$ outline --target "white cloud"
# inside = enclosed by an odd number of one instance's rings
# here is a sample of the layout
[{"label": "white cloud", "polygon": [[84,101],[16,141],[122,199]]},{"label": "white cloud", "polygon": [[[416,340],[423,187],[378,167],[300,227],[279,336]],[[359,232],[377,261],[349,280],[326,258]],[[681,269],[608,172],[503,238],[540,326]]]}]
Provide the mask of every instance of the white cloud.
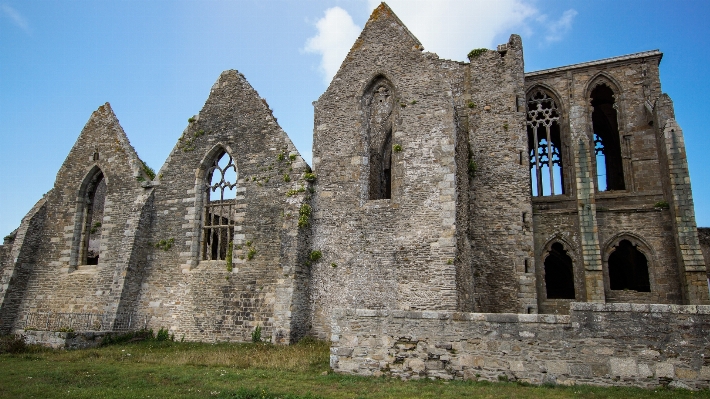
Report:
[{"label": "white cloud", "polygon": [[0,4],[0,9],[5,15],[11,19],[13,23],[25,31],[29,33],[29,26],[27,20],[16,10],[10,6],[6,4]]},{"label": "white cloud", "polygon": [[325,10],[325,16],[316,22],[316,27],[318,31],[317,35],[308,39],[305,45],[304,51],[307,52],[320,54],[322,58],[319,68],[323,74],[325,84],[328,85],[333,77],[337,72],[343,60],[347,55],[352,45],[359,35],[361,28],[354,23],[348,12],[338,6]]},{"label": "white cloud", "polygon": [[[520,33],[525,37],[532,38],[536,32],[541,32],[540,40],[548,44],[562,40],[572,27],[577,11],[571,9],[564,12],[559,20],[550,22],[548,16],[540,12],[530,0],[387,0],[387,3],[407,27],[421,42],[427,51],[435,52],[442,58],[464,61],[469,51],[475,48],[487,48],[494,49],[497,44],[505,43],[510,33]],[[304,51],[322,55],[320,67],[326,86],[330,82],[361,30],[353,21],[348,12],[338,6],[326,10],[324,17],[316,22],[318,33],[306,41]],[[381,0],[366,0],[364,3],[370,12],[379,6]]]},{"label": "white cloud", "polygon": [[[537,9],[521,0],[472,0],[468,1],[454,0],[387,0],[387,4],[424,46],[425,50],[435,52],[442,58],[458,60],[465,60],[469,50],[476,48],[495,48],[497,40],[504,42],[510,33],[527,33],[529,29],[525,24],[540,13]],[[371,10],[379,5],[380,0],[368,0],[368,6]]]},{"label": "white cloud", "polygon": [[565,11],[560,19],[550,24],[548,27],[547,35],[545,36],[545,40],[549,43],[561,41],[563,36],[571,29],[573,20],[578,13],[573,9]]}]

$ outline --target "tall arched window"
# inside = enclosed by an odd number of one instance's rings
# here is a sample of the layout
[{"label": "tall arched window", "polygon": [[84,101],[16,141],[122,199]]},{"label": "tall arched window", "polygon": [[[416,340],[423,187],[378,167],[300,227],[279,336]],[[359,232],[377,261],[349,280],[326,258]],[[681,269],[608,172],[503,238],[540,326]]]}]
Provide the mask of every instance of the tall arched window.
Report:
[{"label": "tall arched window", "polygon": [[597,191],[625,190],[624,174],[619,133],[617,109],[614,93],[608,85],[602,83],[593,89],[591,93],[593,136],[595,148],[597,180]]},{"label": "tall arched window", "polygon": [[229,248],[233,243],[236,220],[236,201],[237,169],[231,156],[225,151],[220,151],[211,167],[207,170],[204,189],[204,207],[202,237],[202,260],[225,260]]},{"label": "tall arched window", "polygon": [[560,127],[560,114],[555,100],[545,91],[541,89],[535,89],[529,94],[527,104],[527,127],[532,196],[544,196],[564,193],[564,178],[562,157],[561,153],[562,145]]},{"label": "tall arched window", "polygon": [[650,292],[650,285],[647,257],[641,252],[628,240],[621,240],[618,245],[614,247],[614,251],[609,256],[608,261],[609,281],[611,290],[632,290],[640,292]]},{"label": "tall arched window", "polygon": [[544,261],[545,273],[545,279],[547,299],[575,299],[573,264],[572,260],[561,243],[557,242],[552,245],[548,254]]},{"label": "tall arched window", "polygon": [[370,200],[391,198],[392,172],[392,140],[394,105],[395,101],[394,87],[388,79],[380,76],[372,81],[365,93],[363,99],[363,103],[365,114],[366,138],[369,161],[368,196]]},{"label": "tall arched window", "polygon": [[75,238],[75,257],[72,263],[73,266],[86,265],[98,265],[99,261],[104,205],[107,192],[107,187],[103,173],[97,166],[87,175],[80,191],[78,223],[79,221],[78,229]]}]

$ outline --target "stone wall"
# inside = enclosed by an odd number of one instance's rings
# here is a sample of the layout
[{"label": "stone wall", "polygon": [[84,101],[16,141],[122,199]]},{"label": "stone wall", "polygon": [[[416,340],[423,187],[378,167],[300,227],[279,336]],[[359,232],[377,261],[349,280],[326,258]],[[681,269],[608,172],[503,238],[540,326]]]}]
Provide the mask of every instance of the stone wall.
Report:
[{"label": "stone wall", "polygon": [[[706,267],[710,264],[710,228],[704,227],[699,227],[697,228],[699,239],[699,244],[705,261]],[[710,270],[706,270],[709,278],[710,280]]]},{"label": "stone wall", "polygon": [[[304,173],[310,170],[277,122],[267,104],[238,71],[230,70],[221,73],[201,111],[189,120],[188,125],[154,181],[149,183],[154,191],[154,199],[149,212],[150,228],[146,235],[145,256],[138,256],[142,263],[132,281],[133,304],[124,309],[148,317],[150,329],[167,328],[178,337],[190,340],[215,341],[249,341],[256,326],[262,328],[262,337],[284,344],[306,334],[308,273],[305,269],[309,228],[298,228],[299,210],[310,194],[310,183],[304,180]],[[210,259],[205,255],[203,231],[209,169],[223,153],[232,157],[236,170],[236,188],[232,266],[230,271],[226,258]],[[159,245],[161,241],[173,243],[168,247]]]},{"label": "stone wall", "polygon": [[523,49],[521,37],[513,34],[507,43],[500,46],[498,51],[490,50],[471,58],[467,73],[470,78],[467,87],[471,99],[464,102],[469,116],[469,126],[471,161],[475,163],[469,192],[470,214],[467,227],[470,233],[471,257],[470,266],[474,273],[475,310],[483,312],[498,312],[537,313],[537,298],[534,282],[532,215],[528,164],[524,156],[527,152],[527,138],[525,124],[525,107],[520,102],[524,98]]},{"label": "stone wall", "polygon": [[[552,244],[561,243],[573,261],[575,294],[576,301],[687,304],[708,302],[697,294],[699,288],[692,288],[693,295],[686,294],[687,286],[697,287],[701,284],[695,275],[699,269],[692,214],[675,209],[672,204],[677,197],[685,210],[692,199],[689,188],[683,187],[684,177],[672,178],[668,176],[688,176],[683,152],[672,148],[661,139],[664,127],[673,116],[672,104],[662,96],[658,66],[662,55],[658,50],[525,74],[525,86],[528,93],[543,90],[553,98],[560,111],[561,158],[565,185],[563,194],[533,197],[536,275],[539,311],[545,313],[566,313],[571,300],[547,299],[544,263]],[[623,190],[601,190],[598,184],[590,94],[599,84],[612,88],[616,108],[624,179],[627,187]],[[610,290],[608,260],[621,239],[629,240],[647,258],[651,291]],[[682,223],[685,227],[684,244],[678,244],[677,234],[672,234]],[[684,272],[682,254],[688,258],[690,274]],[[674,215],[690,214],[687,221],[674,220]],[[676,127],[674,143],[682,141],[682,133]],[[669,159],[673,160],[675,172],[667,173]],[[665,204],[671,203],[671,210]]]},{"label": "stone wall", "polygon": [[[322,250],[323,258],[311,266],[311,308],[314,334],[323,338],[328,336],[330,312],[334,307],[358,307],[404,309],[456,309],[462,296],[457,279],[457,237],[466,229],[456,225],[457,196],[456,183],[461,170],[457,167],[455,149],[459,141],[450,76],[462,73],[460,64],[440,60],[435,54],[422,52],[422,46],[385,4],[375,10],[328,89],[315,104],[313,163],[318,178],[314,200],[314,228],[313,249]],[[369,116],[390,113],[380,123],[388,123],[392,133],[391,198],[370,199],[370,175],[371,143],[377,136]],[[380,95],[374,101],[371,92],[375,88]],[[390,108],[378,109],[388,104]]]},{"label": "stone wall", "polygon": [[331,330],[331,366],[336,372],[364,375],[384,375],[408,379],[428,378],[520,381],[535,384],[550,383],[568,385],[582,384],[599,385],[630,385],[645,387],[668,385],[693,389],[710,387],[710,348],[707,341],[707,332],[710,328],[710,306],[692,305],[673,305],[572,303],[569,315],[490,314],[440,311],[416,311],[341,309],[334,313]]},{"label": "stone wall", "polygon": [[99,346],[107,335],[111,334],[111,332],[64,332],[42,331],[29,330],[25,331],[21,330],[14,332],[23,338],[26,344],[34,344],[46,346],[55,349],[85,349]]}]

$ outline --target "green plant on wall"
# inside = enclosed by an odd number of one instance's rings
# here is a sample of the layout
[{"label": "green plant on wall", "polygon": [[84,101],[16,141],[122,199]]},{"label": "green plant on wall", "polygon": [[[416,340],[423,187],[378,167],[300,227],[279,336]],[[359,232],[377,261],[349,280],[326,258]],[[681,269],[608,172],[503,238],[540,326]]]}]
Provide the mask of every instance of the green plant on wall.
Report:
[{"label": "green plant on wall", "polygon": [[299,188],[295,189],[290,189],[286,192],[286,196],[290,197],[299,193],[307,191],[306,190],[304,186],[300,186]]},{"label": "green plant on wall", "polygon": [[309,259],[314,262],[316,262],[322,258],[322,252],[319,250],[313,250],[309,255]]},{"label": "green plant on wall", "polygon": [[233,243],[231,240],[228,244],[227,249],[227,253],[225,258],[226,262],[226,267],[228,272],[232,272],[233,268]]},{"label": "green plant on wall", "polygon": [[476,48],[478,49],[474,49],[469,52],[468,55],[469,60],[471,60],[474,58],[478,57],[488,51],[488,49],[484,48]]},{"label": "green plant on wall", "polygon": [[396,152],[401,152],[402,150],[402,146],[399,144],[394,144],[393,147],[393,151]]},{"label": "green plant on wall", "polygon": [[164,250],[162,251],[167,251],[171,248],[174,243],[175,239],[174,238],[170,238],[166,240],[164,239],[160,240],[159,242],[155,244],[155,247]]},{"label": "green plant on wall", "polygon": [[141,159],[142,169],[147,176],[152,180],[155,179],[156,175],[155,171],[150,167],[143,161]]},{"label": "green plant on wall", "polygon": [[303,176],[305,181],[311,182],[315,181],[317,177],[316,176],[314,173],[310,172],[306,172]]},{"label": "green plant on wall", "polygon": [[655,208],[668,209],[670,208],[670,206],[668,202],[664,200],[663,200],[656,202],[654,205]]},{"label": "green plant on wall", "polygon": [[473,109],[471,108],[475,108],[476,106],[475,102],[474,102],[470,100],[467,103],[467,107]]},{"label": "green plant on wall", "polygon": [[90,231],[90,234],[95,234],[102,225],[102,223],[100,222],[95,222]]},{"label": "green plant on wall", "polygon": [[304,228],[310,226],[310,218],[312,210],[311,206],[310,205],[303,203],[305,204],[302,204],[299,210],[299,214],[298,225],[299,228]]},{"label": "green plant on wall", "polygon": [[470,160],[469,158],[468,169],[468,173],[470,178],[474,178],[476,174],[477,170],[478,167],[476,162],[475,162],[472,157]]},{"label": "green plant on wall", "polygon": [[284,182],[290,182],[291,179],[289,174],[284,174],[283,179]]},{"label": "green plant on wall", "polygon": [[254,330],[251,334],[251,336],[252,342],[257,343],[262,342],[261,335],[261,328],[260,326],[256,326]]}]

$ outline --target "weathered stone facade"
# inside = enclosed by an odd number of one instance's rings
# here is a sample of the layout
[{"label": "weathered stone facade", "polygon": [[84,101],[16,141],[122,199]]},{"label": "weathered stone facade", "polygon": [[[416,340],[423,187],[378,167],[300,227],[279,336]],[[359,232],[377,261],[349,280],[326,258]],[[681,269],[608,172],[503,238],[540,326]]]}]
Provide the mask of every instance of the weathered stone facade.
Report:
[{"label": "weathered stone facade", "polygon": [[[217,80],[201,112],[192,118],[161,170],[155,175],[138,157],[107,103],[93,113],[59,172],[54,188],[33,208],[0,248],[0,328],[6,332],[52,325],[89,331],[92,319],[100,329],[163,328],[190,341],[247,341],[258,326],[273,343],[289,343],[305,335],[334,339],[334,368],[348,372],[460,378],[504,372],[534,382],[547,381],[537,365],[502,362],[496,345],[512,345],[508,330],[533,331],[535,343],[553,336],[570,343],[623,330],[631,319],[639,322],[649,342],[656,333],[675,339],[674,325],[688,326],[694,333],[707,327],[708,279],[695,221],[682,133],[674,118],[672,102],[660,89],[659,66],[662,53],[653,51],[524,74],[522,39],[516,35],[495,50],[472,50],[468,63],[443,60],[428,52],[384,3],[375,10],[326,92],[315,102],[313,170],[302,159],[268,107],[240,73],[226,70]],[[560,358],[537,354],[539,362],[559,365],[556,380],[608,384],[627,381],[637,385],[663,383],[666,352],[645,363],[642,354],[612,350],[618,365],[590,359],[600,370],[576,371],[575,350],[561,344],[549,353],[570,351]],[[481,361],[402,359],[401,351],[438,344],[435,331],[446,331],[446,340]],[[703,386],[710,375],[698,356],[709,349],[696,334],[690,351],[672,361],[674,370],[693,369],[690,386]],[[487,351],[471,343],[490,330],[497,332]],[[652,330],[654,316],[670,323],[666,332]],[[603,344],[621,348],[626,342],[610,340]],[[399,346],[402,337],[424,337]],[[342,343],[351,338],[368,343]]]},{"label": "weathered stone facade", "polygon": [[710,363],[708,359],[707,332],[710,327],[710,305],[666,305],[573,303],[570,315],[489,314],[440,311],[412,311],[352,309],[335,311],[330,365],[335,371],[367,375],[386,375],[409,379],[429,378],[519,381],[536,384],[548,383],[568,385],[584,384],[599,385],[633,385],[643,387],[670,386],[695,389],[710,387]]}]

